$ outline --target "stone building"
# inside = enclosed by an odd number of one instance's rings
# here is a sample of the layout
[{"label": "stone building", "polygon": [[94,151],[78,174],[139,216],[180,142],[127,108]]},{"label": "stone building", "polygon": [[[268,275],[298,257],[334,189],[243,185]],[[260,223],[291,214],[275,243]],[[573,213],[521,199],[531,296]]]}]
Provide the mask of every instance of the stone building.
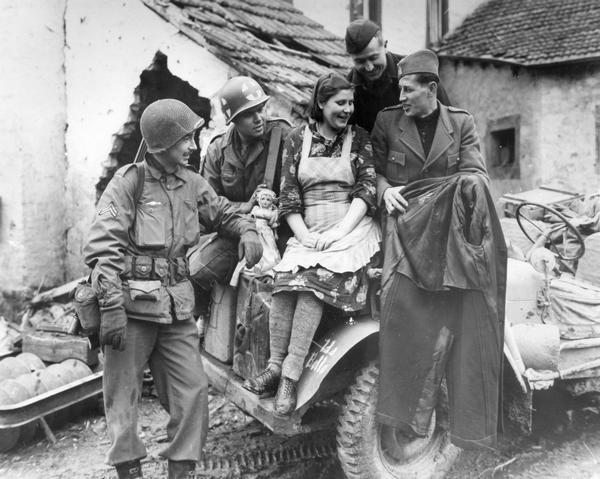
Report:
[{"label": "stone building", "polygon": [[555,184],[573,191],[594,192],[600,188],[600,2],[592,0],[491,0],[477,8],[457,29],[444,39],[438,50],[441,60],[440,75],[454,103],[473,113],[482,141],[495,195],[531,189],[542,184]]}]

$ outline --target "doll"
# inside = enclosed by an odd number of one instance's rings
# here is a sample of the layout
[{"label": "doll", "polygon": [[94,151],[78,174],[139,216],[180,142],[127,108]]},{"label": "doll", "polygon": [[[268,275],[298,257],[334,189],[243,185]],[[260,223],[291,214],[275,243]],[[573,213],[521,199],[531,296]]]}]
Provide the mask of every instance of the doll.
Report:
[{"label": "doll", "polygon": [[253,268],[245,268],[245,260],[241,259],[233,274],[230,284],[236,286],[241,272],[254,276],[274,276],[273,268],[281,259],[276,243],[276,229],[278,225],[278,209],[276,206],[276,196],[273,191],[265,187],[257,188],[256,197],[257,203],[250,212],[255,221],[257,231],[263,247],[263,255],[261,259]]}]

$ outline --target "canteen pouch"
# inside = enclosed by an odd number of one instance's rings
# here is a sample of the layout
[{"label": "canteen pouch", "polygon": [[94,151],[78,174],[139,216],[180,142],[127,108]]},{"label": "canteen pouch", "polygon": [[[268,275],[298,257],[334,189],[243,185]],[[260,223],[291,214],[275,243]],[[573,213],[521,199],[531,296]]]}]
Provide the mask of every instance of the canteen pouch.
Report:
[{"label": "canteen pouch", "polygon": [[191,281],[187,280],[175,284],[167,288],[168,293],[172,299],[173,310],[176,320],[181,321],[188,320],[193,317],[195,298],[193,287]]},{"label": "canteen pouch", "polygon": [[86,336],[92,336],[98,333],[100,325],[100,310],[97,297],[91,285],[87,280],[77,285],[74,292],[74,307],[81,327],[82,333]]}]

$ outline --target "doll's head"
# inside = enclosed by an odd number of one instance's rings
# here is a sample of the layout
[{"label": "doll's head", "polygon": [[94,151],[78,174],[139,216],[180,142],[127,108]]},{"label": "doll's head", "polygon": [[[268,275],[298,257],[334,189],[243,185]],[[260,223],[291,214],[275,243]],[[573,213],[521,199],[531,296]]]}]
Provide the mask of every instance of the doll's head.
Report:
[{"label": "doll's head", "polygon": [[271,190],[267,188],[262,188],[257,191],[257,202],[259,207],[267,209],[271,209],[275,208],[275,203],[276,197],[275,193]]}]

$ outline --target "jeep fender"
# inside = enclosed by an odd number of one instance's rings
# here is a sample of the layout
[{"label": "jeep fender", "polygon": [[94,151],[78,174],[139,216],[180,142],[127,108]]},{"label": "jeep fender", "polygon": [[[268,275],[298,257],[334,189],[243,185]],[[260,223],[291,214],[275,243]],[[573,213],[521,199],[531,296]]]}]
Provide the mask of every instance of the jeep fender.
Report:
[{"label": "jeep fender", "polygon": [[350,320],[332,329],[318,339],[312,342],[302,374],[298,384],[297,403],[297,408],[304,406],[316,393],[324,380],[335,365],[355,346],[367,338],[379,332],[379,323],[368,316]]}]

